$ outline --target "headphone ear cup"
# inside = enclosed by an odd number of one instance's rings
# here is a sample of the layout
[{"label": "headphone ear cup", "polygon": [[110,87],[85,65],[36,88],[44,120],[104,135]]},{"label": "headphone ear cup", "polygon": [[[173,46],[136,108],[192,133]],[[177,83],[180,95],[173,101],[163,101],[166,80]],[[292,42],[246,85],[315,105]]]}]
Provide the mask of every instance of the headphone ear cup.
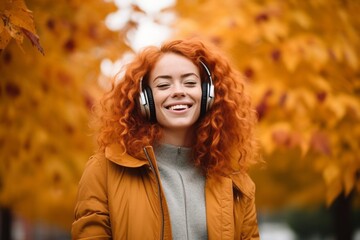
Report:
[{"label": "headphone ear cup", "polygon": [[210,84],[207,82],[203,82],[202,85],[202,93],[201,102],[200,117],[206,116],[205,115],[207,111],[207,107],[208,103],[207,103],[209,95],[209,88],[208,84]]},{"label": "headphone ear cup", "polygon": [[152,90],[151,91],[150,87],[146,86],[144,90],[144,94],[146,94],[148,103],[147,115],[150,122],[156,122],[156,116],[155,105],[153,97]]}]

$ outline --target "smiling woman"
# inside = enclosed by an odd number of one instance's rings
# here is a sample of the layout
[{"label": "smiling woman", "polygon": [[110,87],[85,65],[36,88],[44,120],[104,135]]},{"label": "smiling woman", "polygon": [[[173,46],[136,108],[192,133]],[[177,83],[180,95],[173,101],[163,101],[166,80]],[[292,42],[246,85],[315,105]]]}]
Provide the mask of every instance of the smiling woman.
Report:
[{"label": "smiling woman", "polygon": [[154,103],[157,121],[162,126],[163,136],[161,142],[179,146],[192,146],[193,135],[195,124],[200,115],[201,97],[202,93],[200,76],[198,67],[190,60],[180,55],[172,53],[167,53],[160,58],[151,72],[148,81],[149,85],[154,97]]},{"label": "smiling woman", "polygon": [[248,166],[256,162],[257,146],[254,136],[255,114],[245,89],[244,79],[233,69],[227,59],[211,45],[195,39],[187,40],[175,40],[164,43],[161,47],[150,46],[139,52],[127,66],[121,81],[105,96],[98,109],[98,138],[99,148],[94,156],[90,158],[79,184],[79,190],[72,232],[73,238],[102,239],[259,239],[255,203],[255,185],[247,174]]}]

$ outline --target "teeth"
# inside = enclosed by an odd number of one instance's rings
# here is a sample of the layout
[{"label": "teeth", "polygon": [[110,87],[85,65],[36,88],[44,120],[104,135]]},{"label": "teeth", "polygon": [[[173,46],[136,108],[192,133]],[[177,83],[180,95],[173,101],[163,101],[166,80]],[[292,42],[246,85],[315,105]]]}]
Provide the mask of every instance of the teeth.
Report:
[{"label": "teeth", "polygon": [[170,106],[169,109],[172,110],[182,110],[188,108],[188,106],[186,105],[172,105],[174,106]]}]

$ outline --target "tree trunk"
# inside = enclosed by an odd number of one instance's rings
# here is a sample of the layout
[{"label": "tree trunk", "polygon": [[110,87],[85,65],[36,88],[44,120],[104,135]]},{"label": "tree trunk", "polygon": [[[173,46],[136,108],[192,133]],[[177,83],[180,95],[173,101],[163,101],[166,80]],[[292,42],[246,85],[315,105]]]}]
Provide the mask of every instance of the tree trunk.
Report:
[{"label": "tree trunk", "polygon": [[342,193],[334,202],[331,207],[331,211],[334,218],[334,231],[335,239],[338,240],[350,240],[352,239],[353,229],[353,225],[351,219],[351,206],[352,194],[348,194],[350,195],[346,197]]},{"label": "tree trunk", "polygon": [[11,240],[12,238],[11,234],[12,222],[12,217],[11,210],[8,208],[0,207],[0,240]]}]

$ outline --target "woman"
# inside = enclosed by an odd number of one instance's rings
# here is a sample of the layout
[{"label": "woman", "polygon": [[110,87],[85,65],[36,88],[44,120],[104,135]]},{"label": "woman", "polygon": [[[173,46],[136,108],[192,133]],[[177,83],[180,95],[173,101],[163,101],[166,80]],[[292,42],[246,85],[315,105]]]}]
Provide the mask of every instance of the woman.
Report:
[{"label": "woman", "polygon": [[244,92],[245,85],[244,81],[223,56],[211,46],[196,40],[176,40],[163,44],[161,48],[149,47],[140,52],[128,66],[120,83],[103,100],[99,120],[98,151],[88,162],[80,182],[72,233],[74,239],[259,239],[254,198],[255,187],[246,172],[250,164],[254,163],[257,150],[253,135],[253,129],[256,119],[248,95]]}]

